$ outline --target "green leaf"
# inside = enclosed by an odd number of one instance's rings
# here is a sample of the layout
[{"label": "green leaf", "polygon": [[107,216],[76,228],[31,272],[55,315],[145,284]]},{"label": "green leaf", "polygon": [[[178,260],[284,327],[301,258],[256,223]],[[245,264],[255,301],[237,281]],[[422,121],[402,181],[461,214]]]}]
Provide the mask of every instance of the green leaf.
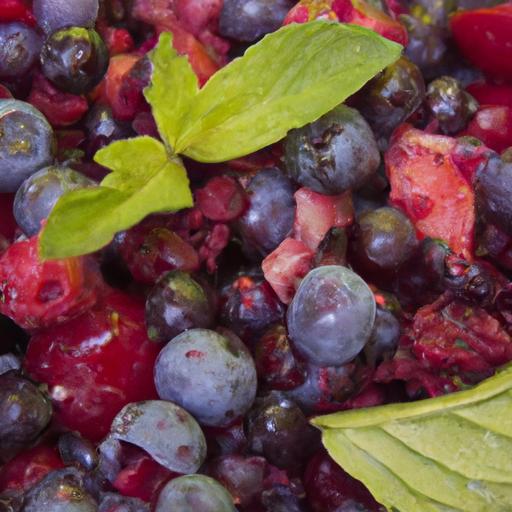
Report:
[{"label": "green leaf", "polygon": [[40,237],[39,247],[42,258],[49,259],[71,257],[95,251],[109,243],[117,232],[127,229],[137,223],[150,213],[165,211],[175,211],[192,206],[193,202],[186,171],[179,161],[170,160],[163,145],[152,137],[139,137],[113,143],[99,151],[95,158],[98,163],[110,168],[113,172],[106,176],[99,187],[73,191],[61,197],[54,208]]},{"label": "green leaf", "polygon": [[332,457],[350,474],[364,483],[377,500],[389,509],[404,512],[510,512],[512,508],[512,366],[470,390],[423,401],[348,411],[315,418],[312,423],[321,429],[323,442]]},{"label": "green leaf", "polygon": [[160,134],[163,139],[171,148],[175,147],[177,135],[180,133],[184,118],[192,107],[192,103],[199,90],[197,78],[190,65],[187,57],[179,56],[172,45],[172,35],[168,33],[162,33],[157,46],[151,53],[150,59],[153,66],[151,84],[145,89],[144,94],[151,107]]},{"label": "green leaf", "polygon": [[202,162],[219,162],[246,155],[282,139],[290,129],[300,127],[315,120],[332,109],[358,90],[377,73],[400,57],[402,47],[365,28],[326,21],[315,21],[305,24],[290,24],[269,35],[246,51],[243,57],[236,59],[215,74],[195,96],[192,109],[183,121],[175,146],[176,152]]}]

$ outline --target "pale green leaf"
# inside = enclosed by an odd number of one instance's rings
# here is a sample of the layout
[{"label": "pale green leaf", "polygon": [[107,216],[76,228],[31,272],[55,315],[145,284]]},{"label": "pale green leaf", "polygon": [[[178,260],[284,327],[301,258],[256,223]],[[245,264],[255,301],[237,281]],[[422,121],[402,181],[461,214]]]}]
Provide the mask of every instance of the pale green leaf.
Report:
[{"label": "pale green leaf", "polygon": [[345,470],[364,483],[379,502],[389,509],[404,512],[430,511],[435,512],[510,512],[512,506],[512,366],[470,390],[423,401],[348,411],[315,418],[312,423],[322,429],[323,443],[331,455]]},{"label": "pale green leaf", "polygon": [[201,162],[220,162],[248,154],[282,139],[290,129],[300,127],[315,120],[332,109],[358,90],[376,74],[399,58],[402,47],[365,28],[326,21],[315,21],[305,24],[290,24],[269,35],[246,51],[243,57],[236,59],[213,76],[195,97],[192,108],[182,122],[175,150]]},{"label": "pale green leaf", "polygon": [[98,152],[97,161],[112,168],[113,172],[104,179],[100,187],[73,191],[61,197],[54,208],[40,237],[40,254],[45,259],[61,258],[79,255],[95,251],[109,243],[117,232],[127,229],[137,223],[150,213],[175,211],[192,206],[193,202],[186,171],[180,163],[168,159],[163,144],[146,136],[134,139],[120,141],[112,144]]},{"label": "pale green leaf", "polygon": [[171,148],[175,148],[176,136],[180,133],[185,117],[191,108],[194,98],[198,92],[198,81],[186,56],[179,56],[172,45],[172,34],[162,32],[157,47],[151,52],[150,57],[153,67],[151,83],[144,91],[145,96],[151,107],[160,134],[164,140]]}]

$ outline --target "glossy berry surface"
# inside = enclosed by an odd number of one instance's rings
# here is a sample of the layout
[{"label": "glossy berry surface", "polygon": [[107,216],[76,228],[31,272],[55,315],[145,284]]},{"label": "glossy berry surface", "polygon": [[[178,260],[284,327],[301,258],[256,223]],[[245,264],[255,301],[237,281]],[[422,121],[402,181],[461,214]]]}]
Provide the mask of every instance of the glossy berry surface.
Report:
[{"label": "glossy berry surface", "polygon": [[254,453],[264,456],[268,462],[284,469],[295,471],[302,466],[315,449],[318,439],[315,431],[309,424],[301,409],[292,401],[274,392],[256,401],[246,417],[246,431],[250,450]]},{"label": "glossy berry surface", "polygon": [[155,367],[155,383],[160,398],[172,401],[180,405],[190,412],[201,424],[212,426],[227,426],[240,415],[246,412],[252,404],[256,391],[257,378],[253,360],[247,349],[236,335],[227,331],[220,333],[205,329],[192,329],[181,334],[169,342],[159,354]]},{"label": "glossy berry surface", "polygon": [[77,27],[70,27],[61,29],[53,33],[45,42],[42,49],[40,58],[42,71],[45,76],[61,90],[74,94],[83,94],[88,92],[101,81],[108,67],[108,51],[102,39],[95,30]]},{"label": "glossy berry surface", "polygon": [[294,345],[307,360],[320,366],[339,366],[353,359],[361,350],[369,339],[375,318],[375,299],[365,282],[356,274],[347,268],[340,266],[324,266],[313,270],[305,277],[291,303],[287,313],[287,322],[290,337]]},{"label": "glossy berry surface", "polygon": [[3,455],[11,450],[18,450],[25,445],[36,439],[50,421],[52,412],[50,401],[36,385],[13,372],[0,375],[0,444]]},{"label": "glossy berry surface", "polygon": [[39,111],[29,104],[21,101],[9,100],[0,100],[0,192],[15,192],[26,178],[40,169],[52,163],[54,148],[53,130],[46,119]]},{"label": "glossy berry surface", "polygon": [[303,359],[292,349],[292,344],[287,334],[286,328],[282,325],[276,325],[268,329],[259,339],[255,345],[254,350],[254,357],[260,386],[278,390],[284,390],[296,388],[304,382],[306,378],[306,369]]},{"label": "glossy berry surface", "polygon": [[282,320],[284,313],[284,308],[269,284],[257,273],[248,273],[236,276],[234,280],[221,289],[220,299],[221,303],[221,320],[223,324],[232,330],[246,342],[251,342],[269,326]]},{"label": "glossy berry surface", "polygon": [[339,194],[349,189],[358,189],[376,171],[380,161],[376,140],[368,124],[358,111],[342,105],[333,110],[316,121],[302,128],[293,130],[287,135],[284,146],[286,170],[289,176],[296,182],[321,194]]},{"label": "glossy berry surface", "polygon": [[396,270],[412,256],[417,246],[416,234],[412,222],[400,211],[394,208],[384,207],[363,214],[359,217],[351,247],[355,265],[360,270],[376,274],[380,274]]},{"label": "glossy berry surface", "polygon": [[149,339],[154,341],[167,342],[188,329],[197,328],[208,328],[212,326],[213,320],[212,307],[207,293],[201,285],[186,273],[179,271],[175,271],[162,275],[148,295],[146,303],[145,316]]},{"label": "glossy berry surface", "polygon": [[[39,332],[31,338],[25,361],[25,370],[34,378],[47,384],[55,412],[55,420],[58,424],[79,432],[85,437],[95,441],[100,439],[108,432],[113,418],[122,407],[132,401],[155,398],[156,394],[152,376],[153,366],[159,350],[157,345],[148,340],[144,326],[144,310],[142,302],[114,291],[96,308],[64,324]],[[74,371],[68,372],[72,366]]]},{"label": "glossy berry surface", "polygon": [[41,230],[41,222],[47,218],[60,197],[69,191],[92,186],[94,182],[82,174],[67,167],[52,166],[44,168],[27,178],[17,192],[13,207],[14,215],[18,225],[28,237],[35,235]]},{"label": "glossy berry surface", "polygon": [[246,245],[249,255],[254,253],[265,256],[278,246],[292,230],[295,211],[295,202],[293,196],[293,186],[290,180],[277,168],[261,170],[249,183],[246,189],[249,196],[249,206],[238,223],[240,233]]}]

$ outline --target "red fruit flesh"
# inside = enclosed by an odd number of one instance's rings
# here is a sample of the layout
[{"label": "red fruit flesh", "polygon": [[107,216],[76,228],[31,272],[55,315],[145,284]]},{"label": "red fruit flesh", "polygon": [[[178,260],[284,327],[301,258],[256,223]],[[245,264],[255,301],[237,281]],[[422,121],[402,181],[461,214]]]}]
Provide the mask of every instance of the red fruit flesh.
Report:
[{"label": "red fruit flesh", "polygon": [[452,16],[450,24],[453,37],[462,54],[477,67],[491,76],[499,79],[512,80],[512,4],[507,4],[489,8],[463,11]]},{"label": "red fruit flesh", "polygon": [[310,270],[313,263],[314,253],[304,242],[290,238],[286,238],[276,249],[263,260],[262,264],[262,268],[265,278],[270,284],[281,301],[286,304],[290,303],[301,280]]},{"label": "red fruit flesh", "polygon": [[397,131],[385,158],[387,172],[391,185],[390,200],[393,205],[403,210],[414,224],[420,236],[443,239],[457,255],[461,255],[470,261],[473,251],[473,234],[475,223],[474,192],[461,170],[455,164],[451,154],[457,149],[455,138],[429,134],[406,125]]},{"label": "red fruit flesh", "polygon": [[329,230],[334,227],[343,228],[352,224],[354,217],[353,207],[350,193],[346,193],[336,196],[329,196],[315,192],[307,188],[301,188],[294,195],[297,204],[296,213],[294,224],[294,238],[302,241],[313,251],[315,252]]},{"label": "red fruit flesh", "polygon": [[214,221],[225,222],[233,220],[241,216],[247,208],[249,201],[246,193],[239,183],[234,179],[228,176],[219,176],[213,178],[202,188],[198,189],[195,193],[196,205],[201,211],[206,218]]},{"label": "red fruit flesh", "polygon": [[56,449],[47,445],[41,444],[21,453],[0,468],[0,494],[9,491],[23,492],[28,490],[35,485],[51,471],[64,467]]},{"label": "red fruit flesh", "polygon": [[60,260],[40,261],[38,254],[38,236],[26,240],[18,241],[10,246],[0,259],[0,313],[10,317],[21,327],[29,330],[45,327],[65,321],[89,309],[96,302],[98,285],[100,278],[94,262],[87,257],[71,258]]},{"label": "red fruit flesh", "polygon": [[81,119],[88,109],[88,103],[85,97],[67,93],[60,91],[53,86],[42,74],[38,73],[34,78],[32,89],[29,96],[28,101],[45,115],[49,122],[55,127],[61,127],[70,125],[75,123]]},{"label": "red fruit flesh", "polygon": [[151,457],[141,450],[119,473],[112,485],[121,495],[138,498],[147,502],[151,502],[167,482],[178,475],[172,472],[154,461]]},{"label": "red fruit flesh", "polygon": [[85,437],[97,441],[107,434],[114,417],[125,404],[157,397],[153,381],[153,367],[160,347],[148,340],[144,323],[144,305],[142,301],[118,292],[110,292],[96,308],[68,322],[37,333],[31,338],[24,363],[25,369],[32,378],[48,385],[54,408],[54,418],[58,426],[78,431]]}]

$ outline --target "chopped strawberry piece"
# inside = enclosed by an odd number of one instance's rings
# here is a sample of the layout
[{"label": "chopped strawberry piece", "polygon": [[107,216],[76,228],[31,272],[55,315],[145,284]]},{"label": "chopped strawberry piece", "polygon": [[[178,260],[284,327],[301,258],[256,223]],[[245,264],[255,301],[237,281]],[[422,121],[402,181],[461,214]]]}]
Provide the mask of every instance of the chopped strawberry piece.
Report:
[{"label": "chopped strawberry piece", "polygon": [[334,227],[342,228],[351,225],[354,218],[354,214],[351,196],[350,192],[335,196],[330,196],[318,193],[306,188],[301,188],[294,195],[297,205],[294,226],[294,238],[302,241],[313,251],[315,252],[329,230]]},{"label": "chopped strawberry piece", "polygon": [[461,171],[455,164],[451,154],[457,147],[455,139],[449,137],[429,134],[405,125],[396,132],[391,145],[385,156],[386,168],[391,186],[390,200],[392,204],[402,209],[409,217],[414,224],[420,236],[441,239],[445,241],[455,253],[471,261],[473,250],[473,235],[475,223],[474,193],[470,185]]},{"label": "chopped strawberry piece", "polygon": [[479,139],[488,147],[498,152],[501,152],[512,145],[512,107],[506,106],[495,106],[491,105],[481,107],[470,122],[465,133]]},{"label": "chopped strawberry piece", "polygon": [[477,67],[493,77],[508,80],[512,80],[512,3],[489,8],[462,11],[452,16],[450,24],[453,37],[462,54]]},{"label": "chopped strawberry piece", "polygon": [[96,302],[98,285],[100,278],[98,270],[92,260],[88,257],[72,258],[59,260],[41,261],[38,254],[38,236],[16,242],[10,246],[0,259],[0,312],[14,320],[17,324],[26,329],[36,329],[65,321],[89,309]]},{"label": "chopped strawberry piece", "polygon": [[105,75],[102,81],[94,91],[94,97],[109,104],[115,117],[121,120],[129,120],[133,118],[136,112],[132,106],[126,104],[126,100],[121,94],[121,90],[124,78],[130,71],[140,58],[140,56],[133,54],[121,54],[115,56],[110,59],[109,66]]},{"label": "chopped strawberry piece", "polygon": [[270,284],[281,301],[286,304],[290,303],[301,280],[310,270],[313,263],[314,253],[304,242],[290,238],[286,238],[276,249],[263,260],[262,267],[265,278]]},{"label": "chopped strawberry piece", "polygon": [[303,23],[317,19],[327,19],[339,21],[345,23],[350,23],[365,27],[373,30],[384,37],[406,46],[408,39],[407,31],[403,25],[380,10],[372,6],[367,2],[363,0],[302,0],[293,7],[284,20],[284,24],[294,23]]},{"label": "chopped strawberry piece", "polygon": [[419,309],[415,316],[411,335],[414,339],[412,350],[413,354],[420,360],[426,361],[429,366],[437,370],[449,370],[455,373],[481,374],[485,377],[493,373],[494,368],[504,364],[512,359],[512,339],[496,319],[491,316],[483,309],[456,301],[447,302],[446,298],[442,297],[431,305]]},{"label": "chopped strawberry piece", "polygon": [[200,261],[205,261],[207,269],[212,274],[217,268],[217,264],[216,260],[217,258],[228,244],[230,237],[230,228],[225,224],[219,224],[215,224],[213,228],[206,238],[203,245],[200,247],[199,252]]}]

